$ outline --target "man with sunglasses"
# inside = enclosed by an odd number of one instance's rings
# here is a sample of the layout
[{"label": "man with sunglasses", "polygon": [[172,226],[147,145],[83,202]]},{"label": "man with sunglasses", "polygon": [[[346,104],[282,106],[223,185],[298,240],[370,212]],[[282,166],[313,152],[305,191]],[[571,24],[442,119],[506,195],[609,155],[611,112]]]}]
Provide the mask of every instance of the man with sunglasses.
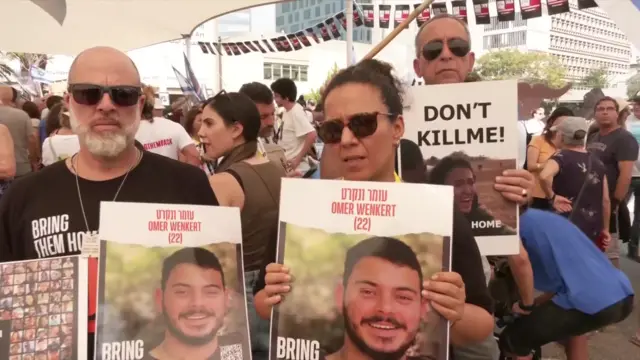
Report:
[{"label": "man with sunglasses", "polygon": [[[415,38],[416,56],[414,63],[414,70],[423,80],[426,85],[436,84],[457,83],[463,83],[472,71],[475,61],[475,55],[471,50],[470,33],[466,23],[452,15],[442,14],[432,18],[421,26]],[[533,177],[527,170],[507,170],[504,175],[496,179],[495,187],[506,199],[523,204],[529,201],[530,193],[533,188]]]},{"label": "man with sunglasses", "polygon": [[[416,57],[414,61],[414,71],[427,85],[457,83],[465,82],[473,69],[475,62],[475,54],[471,51],[470,34],[467,24],[453,15],[441,14],[432,18],[421,26],[415,37]],[[519,169],[517,170],[508,170],[495,181],[494,188],[502,194],[506,199],[522,204],[528,203],[534,183],[533,177],[528,171]],[[454,348],[456,358],[480,360],[497,358],[497,345],[491,336],[484,342],[474,346]]]},{"label": "man with sunglasses", "polygon": [[[64,100],[70,114],[71,124],[80,141],[80,151],[70,158],[51,165],[35,174],[15,182],[0,200],[0,262],[56,257],[82,253],[84,242],[97,243],[100,201],[109,201],[213,205],[218,204],[205,173],[196,167],[145,151],[134,139],[140,122],[144,100],[139,73],[133,61],[125,54],[113,48],[97,47],[86,50],[76,57],[69,72],[68,91]],[[93,335],[95,331],[97,254],[87,253],[91,256],[89,264],[89,321],[88,358],[93,359]]]}]

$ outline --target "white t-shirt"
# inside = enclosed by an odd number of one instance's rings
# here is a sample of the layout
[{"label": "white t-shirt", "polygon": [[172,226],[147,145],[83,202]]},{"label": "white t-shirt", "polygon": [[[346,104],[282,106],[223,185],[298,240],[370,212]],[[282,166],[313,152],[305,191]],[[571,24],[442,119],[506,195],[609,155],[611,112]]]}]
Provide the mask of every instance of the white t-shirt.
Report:
[{"label": "white t-shirt", "polygon": [[[640,145],[640,119],[638,119],[632,114],[627,117],[626,123],[626,130],[630,132],[638,142]],[[634,168],[632,173],[632,177],[640,177],[640,153],[637,160],[636,160]]]},{"label": "white t-shirt", "polygon": [[179,157],[179,152],[187,146],[196,144],[184,128],[179,124],[167,119],[158,117],[152,122],[142,120],[136,135],[136,139],[144,146],[145,150],[177,160]]},{"label": "white t-shirt", "polygon": [[[307,115],[301,105],[296,103],[289,111],[285,111],[283,115],[282,132],[281,139],[278,144],[284,149],[287,160],[291,160],[302,151],[304,144],[305,136],[315,130],[311,124]],[[307,172],[310,168],[308,156],[300,164],[296,170],[300,172]]]},{"label": "white t-shirt", "polygon": [[46,166],[50,165],[58,161],[63,160],[77,153],[80,149],[80,143],[77,135],[73,134],[74,135],[53,135],[46,138],[43,143],[42,148],[42,163]]}]

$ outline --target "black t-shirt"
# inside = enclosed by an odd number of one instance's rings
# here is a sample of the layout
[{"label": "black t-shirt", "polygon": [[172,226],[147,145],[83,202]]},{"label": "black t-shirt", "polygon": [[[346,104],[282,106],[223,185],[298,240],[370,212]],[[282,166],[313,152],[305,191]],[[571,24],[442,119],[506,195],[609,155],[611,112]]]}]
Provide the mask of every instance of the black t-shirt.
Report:
[{"label": "black t-shirt", "polygon": [[[82,242],[87,230],[79,202],[75,176],[67,167],[65,161],[60,161],[14,182],[9,188],[0,201],[0,262],[54,257],[80,254]],[[140,162],[129,174],[121,189],[116,202],[129,202],[210,205],[219,205],[206,175],[200,168],[145,151]],[[79,184],[86,216],[90,232],[97,233],[99,226],[99,207],[101,201],[112,201],[124,177],[119,177],[105,181],[92,181],[79,178]],[[92,325],[95,315],[96,277],[89,275],[89,307],[90,332],[93,332]],[[89,355],[92,359],[93,338],[90,333],[89,346]],[[94,261],[89,270],[97,268]]]},{"label": "black t-shirt", "polygon": [[587,149],[601,160],[605,167],[607,179],[610,191],[610,196],[614,193],[619,175],[618,163],[622,161],[636,161],[638,157],[639,149],[638,143],[631,133],[621,127],[606,135],[596,133],[592,135],[588,142]]},{"label": "black t-shirt", "polygon": [[[458,209],[454,210],[453,228],[452,251],[452,271],[459,273],[465,285],[466,295],[466,303],[473,304],[493,313],[493,302],[491,298],[487,287],[479,249],[476,242],[469,222]],[[264,288],[265,282],[266,265],[275,262],[276,258],[277,237],[271,237],[272,239],[266,250],[264,263],[260,270],[260,274],[254,288],[254,294]]]},{"label": "black t-shirt", "polygon": [[596,155],[565,149],[559,151],[550,158],[558,164],[559,171],[553,179],[552,191],[556,194],[562,196],[572,201],[573,211],[559,214],[568,218],[586,234],[593,242],[597,239],[603,229],[602,203],[603,195],[603,184],[606,174],[606,168]]},{"label": "black t-shirt", "polygon": [[[53,257],[80,254],[82,240],[87,230],[81,208],[74,174],[68,169],[64,161],[60,161],[38,172],[15,181],[0,201],[0,262]],[[118,195],[117,202],[167,203],[174,204],[219,205],[208,181],[206,174],[199,168],[170,159],[166,157],[145,151],[139,164],[129,174]],[[90,231],[97,232],[99,224],[99,207],[101,201],[112,201],[124,177],[119,177],[105,181],[92,181],[79,178],[79,186]]]}]

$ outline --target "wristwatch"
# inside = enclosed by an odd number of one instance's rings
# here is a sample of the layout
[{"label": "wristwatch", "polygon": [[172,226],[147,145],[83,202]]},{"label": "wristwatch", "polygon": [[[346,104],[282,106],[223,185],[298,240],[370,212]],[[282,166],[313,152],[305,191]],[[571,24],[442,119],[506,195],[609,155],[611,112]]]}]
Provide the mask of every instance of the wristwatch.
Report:
[{"label": "wristwatch", "polygon": [[525,311],[531,311],[535,308],[535,304],[530,305],[526,305],[521,301],[523,300],[519,300],[518,302],[519,308]]}]

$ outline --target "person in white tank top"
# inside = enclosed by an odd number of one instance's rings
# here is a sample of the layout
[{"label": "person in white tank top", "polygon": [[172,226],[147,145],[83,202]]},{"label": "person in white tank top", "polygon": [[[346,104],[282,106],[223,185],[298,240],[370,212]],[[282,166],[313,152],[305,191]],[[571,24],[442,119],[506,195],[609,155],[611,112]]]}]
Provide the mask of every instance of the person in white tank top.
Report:
[{"label": "person in white tank top", "polygon": [[142,144],[145,150],[177,160],[180,160],[191,164],[197,166],[201,165],[199,153],[193,140],[181,125],[165,118],[161,117],[161,112],[164,108],[159,99],[149,96],[148,89],[145,89],[145,93],[150,101],[147,101],[143,109],[142,120],[136,135],[136,140]]},{"label": "person in white tank top", "polygon": [[60,128],[56,130],[48,137],[44,141],[42,147],[42,163],[45,167],[58,161],[63,160],[73,155],[79,151],[80,145],[78,137],[71,128],[70,118],[68,112],[64,112],[63,104],[61,103],[54,106],[50,111],[48,115],[49,119],[53,119],[57,117],[60,125]]}]

